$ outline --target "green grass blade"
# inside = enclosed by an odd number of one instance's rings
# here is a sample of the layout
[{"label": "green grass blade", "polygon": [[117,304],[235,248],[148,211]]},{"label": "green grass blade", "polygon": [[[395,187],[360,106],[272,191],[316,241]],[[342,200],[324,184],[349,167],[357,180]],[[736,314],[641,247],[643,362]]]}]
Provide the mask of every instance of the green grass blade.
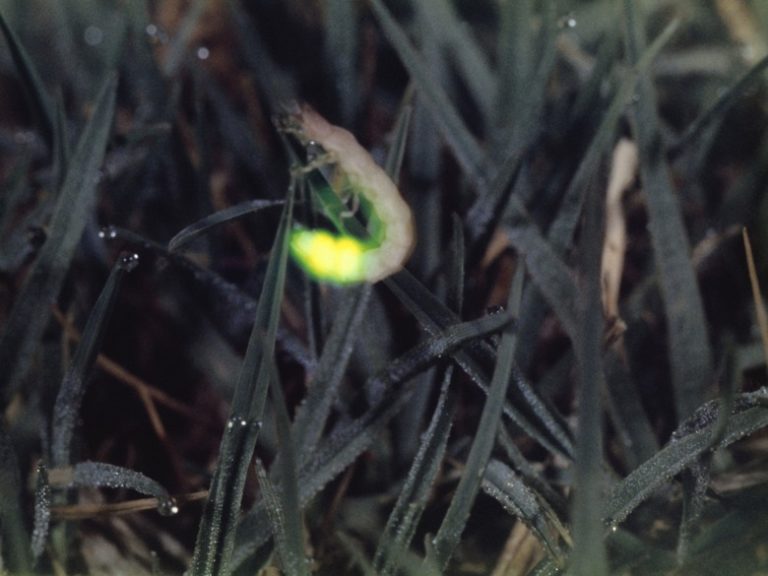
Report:
[{"label": "green grass blade", "polygon": [[[638,88],[638,99],[634,106],[633,127],[639,146],[641,174],[644,190],[648,199],[649,227],[665,307],[671,371],[677,417],[680,422],[691,414],[707,395],[713,384],[712,356],[702,302],[695,274],[690,259],[690,248],[679,205],[664,154],[656,106],[656,93],[651,77],[646,74],[641,78]],[[626,39],[627,52],[632,63],[638,63],[644,44],[643,22],[635,2],[624,0],[628,33]]]},{"label": "green grass blade", "polygon": [[584,223],[580,245],[581,260],[579,268],[581,290],[579,311],[580,323],[579,336],[573,341],[576,354],[579,378],[577,447],[574,476],[573,524],[574,546],[571,556],[569,573],[575,576],[608,576],[607,556],[603,536],[601,502],[603,479],[603,438],[602,431],[603,413],[600,396],[605,386],[605,378],[602,360],[603,332],[604,326],[601,296],[601,264],[604,226],[603,197],[596,182],[587,192]]},{"label": "green grass blade", "polygon": [[191,242],[200,236],[207,233],[213,228],[219,225],[229,222],[247,214],[256,213],[262,210],[275,206],[284,204],[282,200],[271,200],[257,199],[243,202],[211,214],[192,224],[186,227],[179,232],[168,242],[168,251],[177,251]]},{"label": "green grass blade", "polygon": [[305,576],[309,574],[308,563],[305,558],[301,511],[299,502],[295,445],[291,432],[291,424],[287,406],[277,372],[273,371],[270,387],[274,410],[280,448],[279,457],[275,462],[280,468],[280,488],[277,492],[277,500],[279,507],[281,521],[280,526],[275,526],[280,532],[272,530],[277,536],[278,550],[280,554],[283,568],[287,576]]},{"label": "green grass blade", "polygon": [[[455,549],[459,546],[462,534],[481,484],[482,478],[495,442],[496,433],[500,420],[508,386],[512,375],[514,349],[516,337],[513,330],[507,329],[502,336],[498,352],[496,365],[479,424],[469,453],[464,471],[449,508],[433,541],[435,559],[442,568],[446,567]],[[515,290],[510,292],[508,308],[514,308]]]},{"label": "green grass blade", "polygon": [[29,367],[50,315],[50,305],[57,298],[81,235],[94,207],[99,170],[103,160],[108,139],[112,126],[117,80],[115,75],[110,74],[100,91],[90,120],[81,137],[74,153],[50,223],[48,237],[10,314],[0,338],[0,390],[6,403],[19,386]]},{"label": "green grass blade", "polygon": [[397,500],[379,540],[373,564],[377,574],[387,576],[396,574],[400,559],[408,549],[428,500],[431,488],[440,469],[451,428],[452,410],[447,404],[449,386],[454,370],[449,366],[445,373],[441,393],[434,411],[429,427],[421,439],[421,444]]},{"label": "green grass blade", "polygon": [[411,77],[428,104],[428,108],[432,114],[436,125],[442,132],[458,161],[471,181],[484,187],[484,177],[479,169],[484,155],[482,149],[468,129],[438,82],[434,80],[433,75],[411,43],[402,29],[392,16],[381,0],[371,0],[370,5],[385,34],[395,49]]},{"label": "green grass blade", "polygon": [[16,453],[4,424],[0,423],[0,492],[3,496],[0,500],[0,534],[2,538],[2,556],[4,568],[15,574],[25,574],[30,573],[31,561],[29,536],[24,521],[24,513],[22,507],[22,484],[20,471]]},{"label": "green grass blade", "polygon": [[257,440],[271,374],[275,341],[287,265],[289,231],[292,223],[294,187],[290,186],[284,207],[257,308],[256,316],[242,369],[235,387],[230,414],[220,449],[219,459],[199,528],[190,572],[191,576],[216,576],[229,574],[229,564],[234,544],[235,530],[239,516],[246,475]]},{"label": "green grass blade", "polygon": [[514,471],[498,460],[491,460],[485,473],[482,484],[483,491],[501,503],[507,512],[521,519],[532,531],[545,548],[547,552],[558,564],[562,565],[565,560],[564,554],[559,545],[553,525],[559,525],[560,521],[553,512],[541,504],[538,496]]},{"label": "green grass blade", "polygon": [[55,107],[50,97],[34,62],[14,32],[8,25],[0,12],[0,28],[6,40],[12,59],[21,78],[24,89],[29,98],[32,109],[39,122],[44,139],[50,150],[55,150],[55,135],[56,118]]},{"label": "green grass blade", "polygon": [[[630,513],[659,487],[670,480],[694,462],[706,451],[710,449],[713,431],[718,426],[717,421],[714,417],[708,425],[673,440],[619,483],[612,488],[604,508],[605,523],[609,526],[616,526],[625,520]],[[768,410],[764,407],[753,407],[731,416],[718,447],[723,448],[740,439],[748,436],[768,425]]]},{"label": "green grass blade", "polygon": [[202,15],[206,6],[206,0],[194,0],[190,5],[187,12],[183,17],[177,32],[170,41],[162,68],[164,75],[170,77],[174,76],[178,72],[188,48],[189,43],[197,27],[198,21]]},{"label": "green grass blade", "polygon": [[89,379],[116,300],[123,277],[138,264],[138,259],[135,255],[123,254],[115,264],[89,317],[86,326],[74,357],[63,379],[54,405],[52,421],[52,430],[51,459],[53,466],[59,467],[69,465],[75,428],[80,417],[80,409]]}]

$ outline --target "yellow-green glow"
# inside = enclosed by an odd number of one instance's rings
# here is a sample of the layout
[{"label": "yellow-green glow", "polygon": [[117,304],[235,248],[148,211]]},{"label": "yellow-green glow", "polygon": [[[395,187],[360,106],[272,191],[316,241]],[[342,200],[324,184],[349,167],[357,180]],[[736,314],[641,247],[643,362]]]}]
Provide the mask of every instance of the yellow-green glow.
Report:
[{"label": "yellow-green glow", "polygon": [[338,236],[324,230],[310,230],[299,228],[291,231],[290,242],[290,251],[297,263],[310,275],[319,280],[342,284],[347,283],[359,282],[365,278],[364,261],[363,255],[366,249],[366,244],[351,236]]}]

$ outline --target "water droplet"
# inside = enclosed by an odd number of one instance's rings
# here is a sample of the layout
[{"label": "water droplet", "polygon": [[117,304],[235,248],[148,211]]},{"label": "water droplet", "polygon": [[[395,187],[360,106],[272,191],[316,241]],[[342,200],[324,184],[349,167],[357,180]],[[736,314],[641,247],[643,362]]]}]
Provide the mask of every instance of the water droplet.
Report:
[{"label": "water droplet", "polygon": [[168,37],[167,33],[155,24],[151,23],[146,26],[145,31],[149,37],[151,42],[155,44],[164,44],[168,42]]},{"label": "water droplet", "polygon": [[158,30],[157,26],[151,23],[146,26],[145,30],[146,34],[150,36],[154,36],[157,34]]},{"label": "water droplet", "polygon": [[117,237],[117,231],[115,227],[110,225],[111,226],[106,226],[101,228],[98,234],[100,239],[113,239]]},{"label": "water droplet", "polygon": [[97,46],[102,42],[104,38],[104,34],[101,28],[96,27],[91,25],[86,28],[84,32],[84,41],[90,46]]},{"label": "water droplet", "polygon": [[129,272],[133,270],[138,266],[140,258],[137,253],[124,253],[120,255],[119,261],[119,265],[127,271]]},{"label": "water droplet", "polygon": [[558,27],[561,29],[567,28],[574,29],[577,25],[577,21],[573,13],[569,13],[558,20]]},{"label": "water droplet", "polygon": [[176,501],[173,497],[159,499],[157,510],[160,515],[165,516],[173,516],[179,513],[179,509],[178,505]]},{"label": "water droplet", "polygon": [[197,49],[196,54],[198,59],[203,60],[207,60],[210,56],[210,51],[207,47],[203,46],[202,46]]},{"label": "water droplet", "polygon": [[611,532],[613,533],[617,532],[618,528],[619,527],[615,524],[612,524],[610,528]]}]

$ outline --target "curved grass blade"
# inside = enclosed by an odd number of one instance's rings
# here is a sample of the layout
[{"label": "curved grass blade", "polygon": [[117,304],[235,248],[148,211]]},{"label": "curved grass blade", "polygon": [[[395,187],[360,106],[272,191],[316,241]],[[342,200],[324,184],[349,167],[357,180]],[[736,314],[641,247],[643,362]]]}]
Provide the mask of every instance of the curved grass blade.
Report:
[{"label": "curved grass blade", "polygon": [[[646,74],[639,81],[638,96],[633,115],[633,130],[638,142],[643,186],[648,200],[649,226],[655,258],[659,271],[659,281],[664,302],[673,390],[678,421],[682,421],[695,410],[710,389],[713,381],[712,356],[701,296],[691,261],[688,238],[665,157],[656,107],[657,100],[652,78]],[[631,63],[638,63],[644,44],[644,31],[636,1],[625,0],[624,5],[627,24],[626,48]]]},{"label": "curved grass blade", "polygon": [[444,375],[442,389],[428,429],[422,437],[420,447],[414,460],[402,489],[380,537],[373,563],[376,573],[382,576],[396,575],[401,560],[408,549],[428,500],[431,488],[440,469],[451,428],[452,414],[452,407],[448,405],[448,392],[454,368],[449,366]]},{"label": "curved grass blade", "polygon": [[[139,472],[123,467],[107,463],[90,461],[84,461],[66,469],[52,469],[49,473],[50,482],[56,485],[61,484],[71,488],[76,487],[93,487],[128,488],[140,494],[156,498],[161,503],[158,510],[165,510],[165,514],[175,514],[178,510],[172,498],[166,489],[156,481]],[[54,480],[55,475],[62,477]]]},{"label": "curved grass blade", "polygon": [[12,59],[21,78],[24,89],[28,96],[34,114],[40,123],[41,130],[45,141],[51,151],[55,149],[55,134],[56,118],[55,107],[47,91],[33,60],[0,12],[0,29],[5,37]]},{"label": "curved grass blade", "polygon": [[466,127],[463,121],[438,82],[434,81],[432,73],[412,45],[404,32],[381,0],[371,0],[370,5],[385,34],[395,49],[414,82],[427,101],[429,109],[435,119],[435,123],[442,132],[457,159],[472,182],[483,188],[485,187],[485,178],[480,169],[484,154],[479,144]]},{"label": "curved grass blade", "polygon": [[229,574],[229,567],[246,476],[257,440],[271,373],[275,341],[286,274],[288,250],[288,234],[292,221],[294,188],[291,184],[281,218],[257,308],[254,324],[242,369],[235,388],[228,422],[221,445],[219,460],[211,485],[210,492],[199,528],[190,572],[190,576],[216,576]]},{"label": "curved grass blade", "polygon": [[[712,448],[711,442],[713,431],[718,424],[716,417],[712,417],[707,425],[672,441],[655,455],[635,470],[621,482],[612,488],[603,511],[606,525],[613,527],[624,521],[629,514],[658,488],[696,461],[704,452]],[[732,415],[717,446],[722,448],[763,428],[768,426],[768,409],[763,406],[757,406]]]},{"label": "curved grass blade", "polygon": [[176,234],[168,243],[168,250],[172,252],[177,251],[201,235],[205,234],[212,228],[251,213],[255,213],[267,208],[283,204],[284,200],[270,200],[258,199],[243,202],[217,212],[213,213],[186,227]]},{"label": "curved grass blade", "polygon": [[50,223],[48,237],[10,314],[0,338],[0,393],[6,403],[19,386],[29,367],[50,315],[50,305],[57,298],[76,248],[94,206],[99,168],[103,160],[113,118],[117,80],[115,74],[110,74],[99,92],[92,116],[80,139],[73,156]]},{"label": "curved grass blade", "polygon": [[721,94],[711,106],[691,123],[670,147],[670,153],[675,155],[680,153],[705,132],[710,127],[724,118],[726,114],[750,88],[764,78],[763,72],[768,66],[768,56],[765,56],[753,66],[733,84]]},{"label": "curved grass blade", "polygon": [[29,537],[24,520],[24,513],[22,509],[22,486],[19,466],[15,451],[5,427],[4,423],[0,423],[0,495],[0,536],[2,536],[2,558],[4,568],[15,574],[29,574],[32,566]]},{"label": "curved grass blade", "polygon": [[138,264],[138,256],[125,254],[121,256],[115,264],[90,315],[75,355],[64,377],[55,402],[53,411],[51,437],[51,460],[54,467],[61,467],[70,464],[72,441],[87,383],[92,372],[97,355],[116,300],[123,277]]},{"label": "curved grass blade", "polygon": [[[495,442],[496,433],[501,417],[507,390],[512,374],[513,360],[516,336],[512,328],[507,328],[502,336],[497,355],[497,361],[482,414],[462,476],[448,510],[432,543],[434,547],[433,552],[437,565],[445,569],[459,542],[471,509],[481,485],[482,478]],[[515,309],[515,299],[519,296],[519,290],[513,289],[510,293],[507,309]],[[518,274],[520,285],[522,282],[522,274]]]},{"label": "curved grass blade", "polygon": [[532,531],[545,548],[548,554],[557,564],[562,566],[565,561],[565,556],[559,545],[554,528],[561,533],[566,532],[556,515],[549,509],[541,503],[536,493],[511,469],[496,459],[490,461],[482,482],[482,487],[485,492],[502,504],[506,511],[522,520]]}]

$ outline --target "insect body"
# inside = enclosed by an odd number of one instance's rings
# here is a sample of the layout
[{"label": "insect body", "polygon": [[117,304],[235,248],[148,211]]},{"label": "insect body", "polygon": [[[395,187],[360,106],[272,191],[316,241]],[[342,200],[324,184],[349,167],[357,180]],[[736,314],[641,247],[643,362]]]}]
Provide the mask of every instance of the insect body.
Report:
[{"label": "insect body", "polygon": [[413,215],[392,180],[348,131],[332,125],[307,105],[291,115],[281,128],[296,135],[304,145],[318,144],[324,152],[317,163],[311,163],[310,169],[318,164],[326,165],[334,169],[332,185],[337,194],[349,192],[368,203],[370,210],[368,217],[369,230],[375,231],[368,240],[345,234],[335,235],[323,230],[315,230],[298,227],[291,232],[290,251],[294,258],[307,272],[318,280],[346,284],[366,281],[376,282],[400,270],[410,254],[414,244]]}]

